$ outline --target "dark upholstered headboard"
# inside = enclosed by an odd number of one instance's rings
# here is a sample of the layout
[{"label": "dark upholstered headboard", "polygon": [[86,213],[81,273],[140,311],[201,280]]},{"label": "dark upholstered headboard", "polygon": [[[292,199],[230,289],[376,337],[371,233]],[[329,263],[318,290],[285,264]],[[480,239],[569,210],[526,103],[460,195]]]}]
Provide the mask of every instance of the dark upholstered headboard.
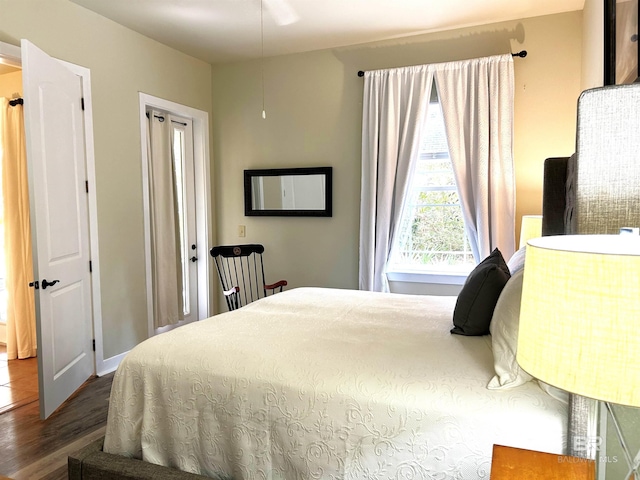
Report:
[{"label": "dark upholstered headboard", "polygon": [[565,234],[565,218],[567,202],[567,183],[568,157],[556,157],[552,158],[547,158],[544,163],[543,195],[542,216],[542,236]]}]

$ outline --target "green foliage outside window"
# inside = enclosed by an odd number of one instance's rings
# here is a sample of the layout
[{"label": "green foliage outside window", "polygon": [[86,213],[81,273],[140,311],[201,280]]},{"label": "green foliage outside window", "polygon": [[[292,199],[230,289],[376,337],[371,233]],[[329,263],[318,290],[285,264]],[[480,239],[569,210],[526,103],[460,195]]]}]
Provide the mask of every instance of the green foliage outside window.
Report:
[{"label": "green foliage outside window", "polygon": [[464,231],[464,224],[458,200],[457,191],[429,191],[419,193],[417,204],[411,207],[414,211],[411,227],[411,263],[455,265],[468,263],[473,260]]},{"label": "green foliage outside window", "polygon": [[415,268],[429,267],[433,268],[475,264],[474,259],[464,232],[464,224],[458,195],[455,186],[455,182],[449,158],[439,158],[435,159],[425,159],[419,163],[415,173],[410,195],[404,207],[402,235],[395,253],[394,263]]},{"label": "green foliage outside window", "polygon": [[398,250],[398,263],[414,265],[461,265],[475,262],[464,233],[464,224],[458,198],[457,191],[427,191],[419,193],[416,201],[404,207],[411,210],[406,216],[411,222],[410,228],[404,231],[409,233]]}]

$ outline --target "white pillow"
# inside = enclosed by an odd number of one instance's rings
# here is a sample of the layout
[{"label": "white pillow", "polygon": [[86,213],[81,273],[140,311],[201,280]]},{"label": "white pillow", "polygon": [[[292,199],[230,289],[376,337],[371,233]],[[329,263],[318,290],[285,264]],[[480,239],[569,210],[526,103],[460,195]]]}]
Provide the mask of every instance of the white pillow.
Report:
[{"label": "white pillow", "polygon": [[550,385],[538,380],[538,384],[542,390],[552,397],[566,404],[570,403],[569,402],[569,393],[566,391]]},{"label": "white pillow", "polygon": [[507,263],[511,275],[514,275],[518,271],[524,268],[526,252],[526,245],[525,245],[513,254]]},{"label": "white pillow", "polygon": [[509,279],[501,293],[495,308],[490,325],[490,329],[494,361],[494,366],[496,374],[490,381],[486,388],[493,389],[506,389],[516,387],[529,381],[533,378],[521,369],[516,360],[516,355],[519,324],[520,306],[524,269],[519,269]]}]

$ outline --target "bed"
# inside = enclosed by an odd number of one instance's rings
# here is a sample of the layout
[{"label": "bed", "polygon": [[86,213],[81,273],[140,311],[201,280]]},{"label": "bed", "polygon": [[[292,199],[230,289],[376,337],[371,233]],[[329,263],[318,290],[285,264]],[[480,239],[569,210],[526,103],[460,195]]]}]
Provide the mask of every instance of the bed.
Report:
[{"label": "bed", "polygon": [[[513,258],[509,263],[511,277],[500,294],[491,321],[492,336],[465,337],[449,333],[455,298],[410,296],[322,289],[296,289],[261,300],[232,314],[225,314],[155,337],[136,347],[123,361],[114,379],[106,438],[69,458],[69,478],[78,478],[236,478],[396,478],[473,479],[489,477],[491,445],[496,443],[557,453],[585,454],[571,448],[571,437],[591,437],[588,427],[589,406],[572,395],[568,408],[560,393],[531,379],[516,366],[513,340],[517,336],[518,268]],[[584,233],[612,233],[620,226],[638,225],[640,218],[637,193],[640,171],[633,149],[624,147],[615,159],[616,167],[602,161],[600,143],[619,136],[615,122],[605,124],[589,121],[600,103],[633,110],[638,100],[601,98],[610,95],[639,95],[640,87],[625,86],[591,91],[580,98],[578,113],[577,159],[551,158],[545,162],[543,200],[543,234]],[[304,313],[300,301],[311,307],[312,314]]]},{"label": "bed", "polygon": [[[466,479],[489,478],[492,446],[496,443],[557,453],[565,452],[567,407],[563,399],[550,394],[529,378],[520,378],[511,385],[498,385],[491,335],[467,336],[450,334],[456,297],[417,296],[319,288],[297,288],[262,299],[234,312],[225,313],[149,339],[132,350],[119,367],[113,382],[104,452],[220,479],[327,479],[410,478]],[[496,307],[506,315],[514,311]]]}]

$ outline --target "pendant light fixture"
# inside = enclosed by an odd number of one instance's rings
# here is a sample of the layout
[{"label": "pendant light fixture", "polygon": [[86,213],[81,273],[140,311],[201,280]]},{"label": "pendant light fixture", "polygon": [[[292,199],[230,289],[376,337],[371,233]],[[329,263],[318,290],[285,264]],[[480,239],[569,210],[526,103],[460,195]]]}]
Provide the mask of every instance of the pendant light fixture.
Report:
[{"label": "pendant light fixture", "polygon": [[299,17],[295,11],[291,7],[286,0],[260,0],[260,31],[261,53],[261,76],[262,98],[262,118],[266,120],[265,97],[264,66],[264,7],[265,2],[276,24],[279,26],[289,25],[298,21]]},{"label": "pendant light fixture", "polygon": [[262,118],[266,120],[265,99],[264,71],[264,7],[264,1],[260,0],[260,25],[261,47],[261,76],[262,98]]}]

